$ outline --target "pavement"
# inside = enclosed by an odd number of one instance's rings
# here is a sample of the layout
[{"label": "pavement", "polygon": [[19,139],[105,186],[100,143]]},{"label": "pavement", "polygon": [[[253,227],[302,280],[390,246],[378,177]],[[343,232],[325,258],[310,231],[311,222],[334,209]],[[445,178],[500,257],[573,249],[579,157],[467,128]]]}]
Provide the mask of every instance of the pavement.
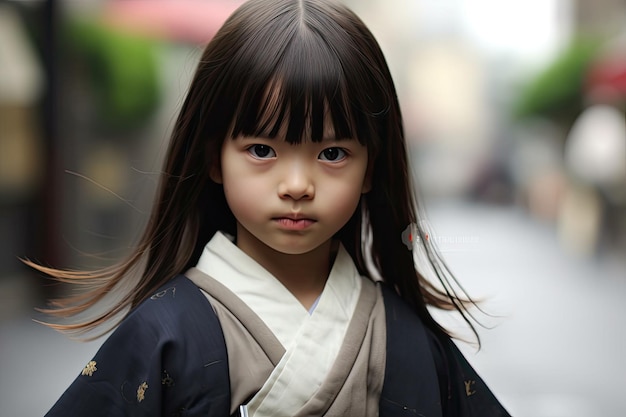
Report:
[{"label": "pavement", "polygon": [[[626,396],[624,392],[626,369],[626,302],[626,260],[619,253],[605,254],[591,258],[582,258],[566,253],[559,244],[553,226],[531,218],[520,209],[475,204],[446,202],[433,204],[428,208],[429,222],[434,231],[432,235],[456,277],[473,297],[483,299],[481,307],[488,315],[474,311],[483,327],[477,327],[483,344],[480,350],[470,343],[459,342],[459,347],[512,415],[519,417],[626,417]],[[17,280],[4,279],[0,289],[0,304],[13,306],[10,312],[0,309],[0,417],[42,417],[95,353],[102,340],[86,343],[76,342],[33,321],[31,300]],[[457,318],[434,313],[462,337],[470,335]]]}]

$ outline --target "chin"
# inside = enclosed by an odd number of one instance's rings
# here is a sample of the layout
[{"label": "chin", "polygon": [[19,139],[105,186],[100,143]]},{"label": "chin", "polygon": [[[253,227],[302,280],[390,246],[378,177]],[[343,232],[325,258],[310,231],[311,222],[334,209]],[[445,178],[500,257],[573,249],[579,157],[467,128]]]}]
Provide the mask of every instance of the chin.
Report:
[{"label": "chin", "polygon": [[317,243],[313,242],[306,242],[297,241],[300,239],[290,239],[289,241],[283,242],[272,242],[271,244],[267,244],[270,242],[264,242],[267,246],[276,251],[283,254],[290,255],[303,255],[314,251],[318,249],[324,245],[327,241]]},{"label": "chin", "polygon": [[313,251],[321,245],[316,246],[286,245],[272,245],[268,247],[270,247],[277,252],[287,255],[301,255],[306,254]]}]

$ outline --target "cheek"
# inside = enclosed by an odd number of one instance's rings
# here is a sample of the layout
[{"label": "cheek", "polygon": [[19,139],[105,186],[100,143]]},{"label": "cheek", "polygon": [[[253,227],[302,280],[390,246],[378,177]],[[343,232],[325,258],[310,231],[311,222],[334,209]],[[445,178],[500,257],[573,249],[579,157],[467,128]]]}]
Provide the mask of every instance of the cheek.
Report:
[{"label": "cheek", "polygon": [[252,178],[239,177],[235,176],[225,176],[223,184],[224,188],[224,192],[228,203],[232,210],[240,210],[249,207],[250,212],[258,203],[260,197],[264,194],[260,183]]},{"label": "cheek", "polygon": [[250,221],[258,220],[263,213],[260,209],[264,201],[267,201],[269,191],[267,181],[260,175],[255,175],[247,171],[240,166],[227,166],[223,168],[223,182],[224,192],[228,205],[236,219],[242,223],[247,223]]},{"label": "cheek", "polygon": [[339,181],[328,182],[325,186],[325,199],[328,212],[333,213],[340,214],[340,218],[347,220],[351,217],[357,207],[361,197],[363,176],[355,175],[348,178],[345,178]]}]

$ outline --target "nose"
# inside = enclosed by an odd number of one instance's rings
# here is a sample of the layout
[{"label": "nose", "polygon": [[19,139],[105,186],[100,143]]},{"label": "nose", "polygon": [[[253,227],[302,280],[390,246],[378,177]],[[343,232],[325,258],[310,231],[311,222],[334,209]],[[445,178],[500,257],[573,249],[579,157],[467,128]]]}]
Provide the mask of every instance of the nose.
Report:
[{"label": "nose", "polygon": [[290,198],[294,200],[308,199],[312,199],[315,194],[314,182],[310,170],[304,161],[292,161],[286,168],[278,187],[278,193],[281,198],[285,199]]}]

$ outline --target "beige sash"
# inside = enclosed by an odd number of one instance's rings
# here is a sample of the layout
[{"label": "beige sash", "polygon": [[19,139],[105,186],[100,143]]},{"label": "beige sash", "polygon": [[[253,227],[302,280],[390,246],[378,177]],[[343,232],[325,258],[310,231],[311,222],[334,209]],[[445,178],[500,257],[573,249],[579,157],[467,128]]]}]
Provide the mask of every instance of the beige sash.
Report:
[{"label": "beige sash", "polygon": [[[384,377],[386,336],[384,308],[381,292],[373,282],[365,281],[353,317],[348,327],[343,344],[331,369],[322,385],[315,393],[295,414],[280,414],[274,410],[273,416],[377,416],[379,400]],[[240,299],[221,284],[193,267],[185,274],[206,293],[215,309],[222,326],[228,352],[231,390],[231,415],[262,387],[285,351],[269,329]]]},{"label": "beige sash", "polygon": [[376,415],[378,411],[378,400],[382,386],[385,361],[385,322],[382,298],[374,283],[360,276],[347,252],[341,246],[317,307],[311,314],[270,274],[219,232],[207,245],[198,265],[187,272],[187,276],[205,291],[218,315],[223,330],[229,357],[231,392],[231,414],[242,404],[246,404],[248,415],[258,417],[268,416],[323,415]]}]

